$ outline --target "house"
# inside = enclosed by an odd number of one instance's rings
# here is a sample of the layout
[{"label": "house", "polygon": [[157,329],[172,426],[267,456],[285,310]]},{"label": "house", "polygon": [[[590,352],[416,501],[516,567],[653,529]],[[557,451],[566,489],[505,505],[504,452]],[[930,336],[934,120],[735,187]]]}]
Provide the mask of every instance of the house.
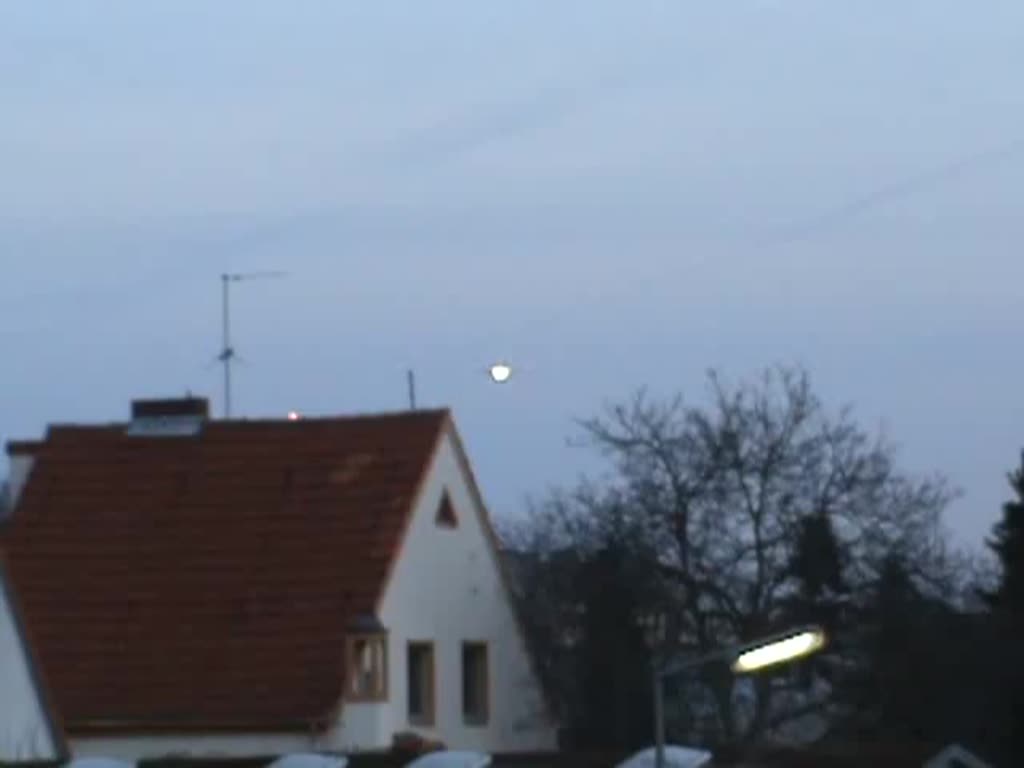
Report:
[{"label": "house", "polygon": [[505,583],[493,530],[451,415],[446,409],[336,418],[236,421],[210,420],[205,399],[135,401],[127,424],[51,426],[41,442],[15,444],[17,494],[2,540],[73,755],[137,758],[175,754],[245,756],[317,750],[376,750],[411,732],[454,748],[496,752],[554,749],[556,734]]},{"label": "house", "polygon": [[4,555],[0,550],[0,763],[28,761],[57,760],[65,754],[65,746],[58,722],[55,717],[29,642],[29,635],[6,568]]}]

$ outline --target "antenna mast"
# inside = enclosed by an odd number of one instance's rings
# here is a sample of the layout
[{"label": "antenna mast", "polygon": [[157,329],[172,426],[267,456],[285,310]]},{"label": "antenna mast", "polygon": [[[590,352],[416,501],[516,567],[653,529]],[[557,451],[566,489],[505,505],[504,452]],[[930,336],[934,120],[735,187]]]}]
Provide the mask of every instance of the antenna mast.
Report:
[{"label": "antenna mast", "polygon": [[235,273],[225,273],[221,275],[222,289],[222,325],[223,343],[222,350],[216,359],[223,364],[224,402],[224,418],[231,418],[232,372],[232,365],[237,356],[231,341],[230,314],[230,284],[255,279],[276,279],[285,277],[286,273],[278,271],[263,271],[261,272]]}]

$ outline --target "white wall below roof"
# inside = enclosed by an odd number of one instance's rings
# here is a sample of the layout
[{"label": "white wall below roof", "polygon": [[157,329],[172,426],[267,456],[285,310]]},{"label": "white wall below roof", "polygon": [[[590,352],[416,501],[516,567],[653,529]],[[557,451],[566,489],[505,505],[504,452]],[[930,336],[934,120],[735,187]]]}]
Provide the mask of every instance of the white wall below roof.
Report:
[{"label": "white wall below roof", "polygon": [[27,481],[35,460],[33,456],[19,453],[10,456],[9,463],[9,475],[8,479],[9,485],[10,501],[12,509],[16,502]]},{"label": "white wall below roof", "polygon": [[[322,748],[334,751],[355,752],[377,750],[390,747],[392,742],[392,732],[387,729],[389,704],[376,702],[345,702],[340,720],[324,734],[321,740]],[[389,685],[394,686],[394,682],[389,680]]]},{"label": "white wall below roof", "polygon": [[242,734],[230,734],[185,733],[169,735],[130,735],[75,737],[68,739],[72,757],[108,757],[131,761],[170,756],[220,757],[253,757],[276,756],[288,753],[309,751],[319,749],[319,745],[312,735],[286,733]]},{"label": "white wall below roof", "polygon": [[[383,714],[382,731],[389,739],[395,732],[412,731],[444,742],[449,748],[482,750],[493,753],[555,749],[557,742],[557,728],[546,718],[542,693],[532,668],[494,552],[481,521],[481,516],[451,438],[444,438],[425,484],[381,609],[381,619],[389,631],[389,704]],[[436,690],[435,727],[428,729],[412,726],[407,719],[407,642],[426,639],[434,642]],[[483,640],[489,644],[490,722],[478,728],[464,723],[462,713],[462,642]],[[436,526],[435,515],[446,488],[459,519],[455,529]]]},{"label": "white wall below roof", "polygon": [[34,684],[27,653],[14,620],[9,596],[5,588],[4,579],[0,574],[0,761],[30,760],[34,759],[45,760],[57,758],[57,748],[46,717],[43,701]]},{"label": "white wall below roof", "polygon": [[391,733],[381,730],[386,719],[382,714],[387,705],[374,703],[346,704],[342,721],[323,734],[267,733],[235,733],[214,734],[198,732],[167,735],[122,735],[78,737],[70,737],[70,750],[73,757],[108,757],[131,761],[170,756],[214,757],[253,757],[278,756],[290,753],[316,751],[348,751],[375,750],[391,745]]}]

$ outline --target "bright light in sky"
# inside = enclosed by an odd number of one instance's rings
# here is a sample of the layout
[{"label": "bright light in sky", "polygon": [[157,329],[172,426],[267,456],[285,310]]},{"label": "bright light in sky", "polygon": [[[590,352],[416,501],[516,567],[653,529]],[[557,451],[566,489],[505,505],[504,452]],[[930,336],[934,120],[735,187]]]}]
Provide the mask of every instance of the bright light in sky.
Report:
[{"label": "bright light in sky", "polygon": [[734,663],[733,668],[736,673],[749,673],[774,665],[794,660],[811,654],[824,647],[826,640],[824,632],[817,630],[808,630],[778,641],[771,642],[741,654]]},{"label": "bright light in sky", "polygon": [[[0,303],[4,393],[26,406],[0,412],[0,439],[37,436],[53,420],[107,421],[106,404],[169,385],[209,389],[216,381],[185,362],[216,339],[220,297],[212,277],[287,267],[295,279],[232,292],[232,322],[255,367],[239,371],[235,414],[281,417],[282,391],[326,413],[385,409],[405,402],[395,371],[411,363],[423,368],[424,397],[456,407],[461,430],[476,435],[473,461],[496,514],[518,514],[523,496],[598,469],[601,456],[564,446],[574,420],[647,384],[664,395],[691,390],[709,367],[739,378],[780,361],[801,361],[826,404],[856,403],[859,422],[890,425],[911,471],[946,473],[965,494],[950,505],[948,523],[964,544],[979,545],[1005,500],[1004,471],[1020,449],[1019,384],[1024,361],[1002,352],[1016,342],[1024,217],[1019,216],[1024,114],[1017,72],[1024,71],[1024,2],[954,3],[799,3],[770,0],[741,3],[588,3],[585,35],[576,3],[546,3],[541,24],[531,3],[480,4],[466,0],[408,5],[400,26],[385,4],[226,2],[202,4],[202,25],[188,4],[106,3],[102,17],[80,2],[57,17],[44,3],[4,4],[0,12],[0,85],[6,117],[0,130],[0,254],[4,255]],[[516,382],[515,402],[496,414],[439,372],[463,371],[481,386]],[[61,374],[70,367],[80,372],[73,388]]]},{"label": "bright light in sky", "polygon": [[504,383],[508,381],[512,374],[512,369],[507,363],[496,363],[491,365],[488,372],[492,380],[496,383]]},{"label": "bright light in sky", "polygon": [[289,411],[288,416],[288,420],[292,421],[296,421],[300,419],[300,414],[296,411]]}]

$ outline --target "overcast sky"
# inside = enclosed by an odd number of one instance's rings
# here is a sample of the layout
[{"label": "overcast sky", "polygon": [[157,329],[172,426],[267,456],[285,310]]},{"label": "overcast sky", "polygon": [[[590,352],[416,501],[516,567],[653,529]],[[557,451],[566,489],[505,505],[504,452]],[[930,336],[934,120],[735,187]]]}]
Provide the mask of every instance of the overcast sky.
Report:
[{"label": "overcast sky", "polygon": [[[498,515],[516,514],[525,498],[592,465],[565,441],[573,421],[642,385],[700,400],[709,366],[740,378],[778,361],[805,365],[829,404],[853,403],[866,426],[885,426],[911,471],[942,470],[966,491],[949,516],[964,541],[978,541],[996,517],[1024,437],[1024,87],[1024,4],[1017,0],[801,0],[421,2],[4,2],[0,10],[0,436],[38,437],[48,422],[122,419],[132,396],[208,392],[219,406],[219,272],[285,268],[288,279],[240,285],[233,315],[240,355],[235,411],[250,416],[403,408],[406,367],[416,368],[421,403],[453,406],[488,499]],[[482,369],[497,356],[521,365],[520,375],[505,388],[489,385]]]}]

